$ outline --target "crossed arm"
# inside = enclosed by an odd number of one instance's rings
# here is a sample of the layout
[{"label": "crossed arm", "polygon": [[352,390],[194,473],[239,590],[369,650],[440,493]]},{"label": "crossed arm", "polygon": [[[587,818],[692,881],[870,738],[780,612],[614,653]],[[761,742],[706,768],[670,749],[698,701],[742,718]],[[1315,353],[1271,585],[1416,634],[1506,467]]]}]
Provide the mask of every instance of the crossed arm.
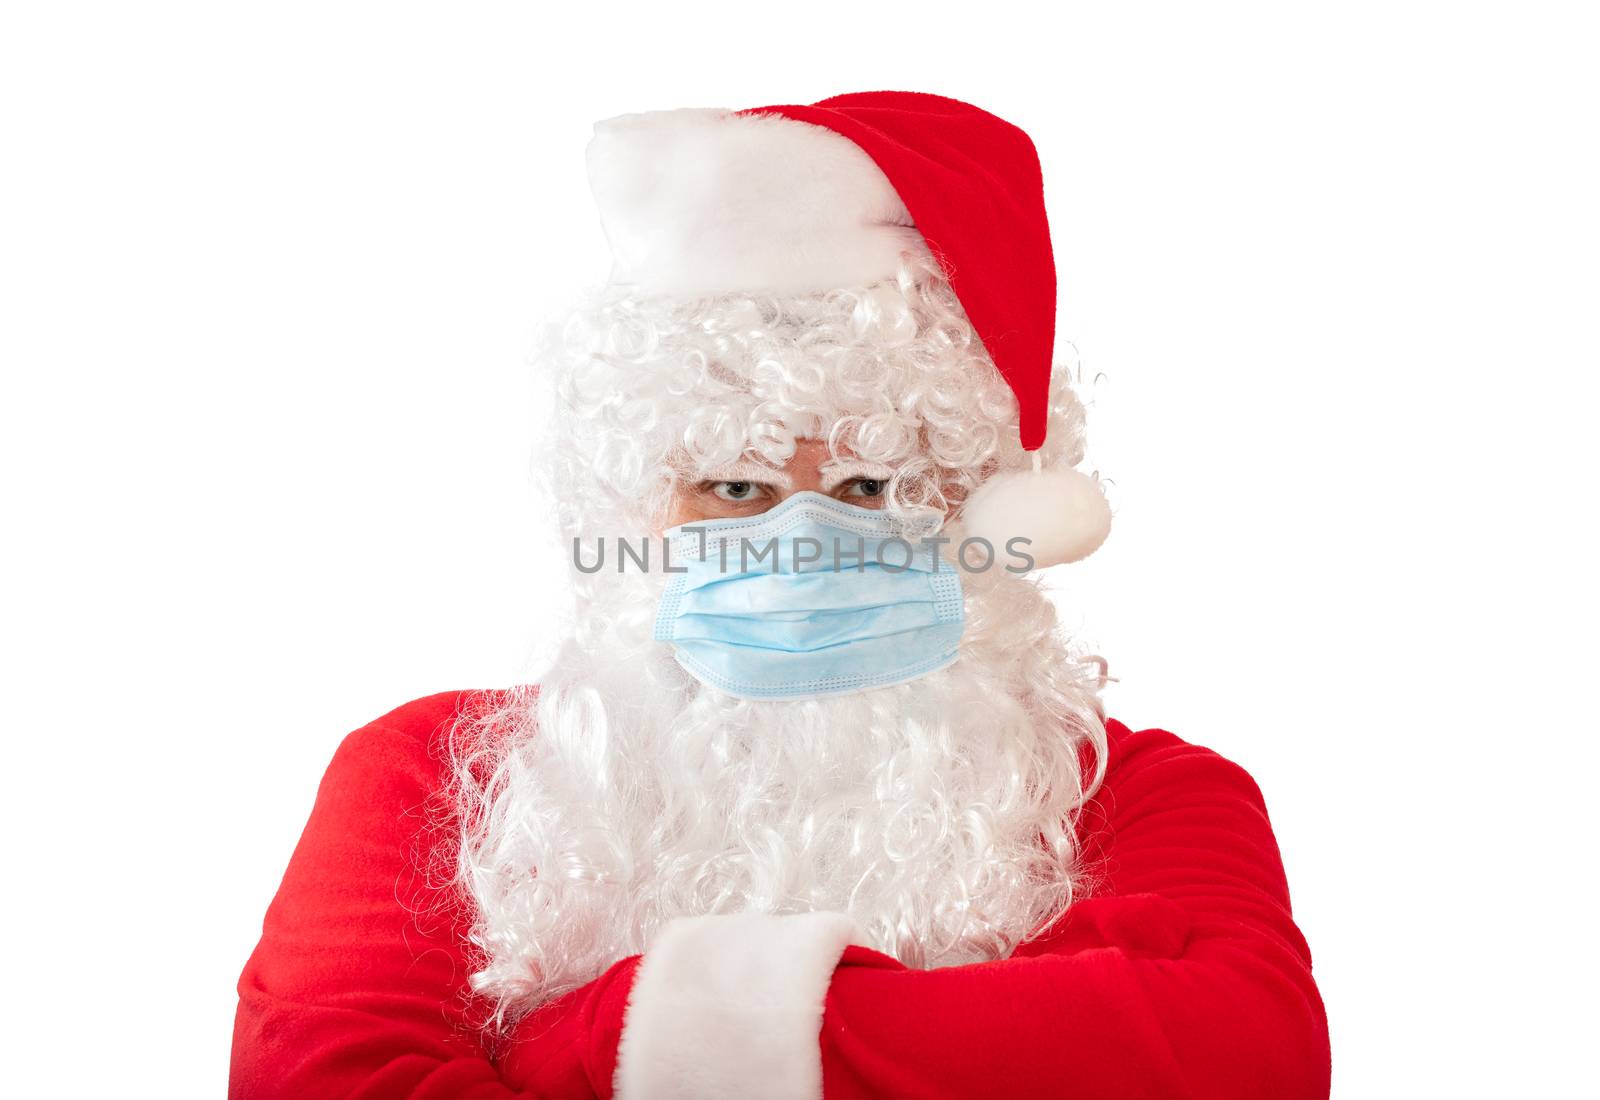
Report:
[{"label": "crossed arm", "polygon": [[[1293,1100],[1328,1096],[1328,1034],[1305,943],[1292,920],[1279,856],[1256,784],[1234,764],[1161,731],[1115,729],[1106,785],[1082,824],[1089,859],[1100,868],[1096,889],[1049,932],[1002,961],[923,972],[859,945],[838,950],[840,925],[792,918],[694,918],[694,922],[774,922],[762,935],[826,962],[805,1048],[826,1097],[1172,1097]],[[623,1039],[644,1012],[640,956],[621,960],[597,979],[526,1018],[505,1048],[488,1051],[471,1023],[459,909],[419,920],[415,862],[422,806],[442,778],[431,736],[453,713],[460,698],[450,694],[413,703],[347,737],[325,775],[312,814],[240,983],[229,1094],[235,1098],[334,1097],[478,1100],[610,1097],[622,1058],[648,1058],[648,1045]],[[768,1082],[794,1081],[793,1064],[759,1064],[772,1015],[732,1010],[709,984],[701,997],[717,1027],[705,1057],[730,1063],[729,1074],[766,1072]],[[709,959],[677,984],[692,1012],[695,975],[725,982],[743,972]],[[684,950],[719,950],[715,934],[683,938]]]}]

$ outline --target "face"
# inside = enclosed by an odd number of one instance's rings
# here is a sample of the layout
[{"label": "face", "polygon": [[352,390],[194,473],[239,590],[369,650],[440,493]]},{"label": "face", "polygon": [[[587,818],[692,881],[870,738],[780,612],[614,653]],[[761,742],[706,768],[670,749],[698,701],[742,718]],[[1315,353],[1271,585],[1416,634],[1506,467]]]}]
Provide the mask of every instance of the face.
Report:
[{"label": "face", "polygon": [[793,494],[804,491],[818,492],[859,507],[881,508],[893,469],[886,466],[848,457],[834,458],[824,440],[804,439],[797,441],[794,455],[780,468],[747,459],[715,472],[700,481],[680,483],[676,490],[663,529],[688,523],[727,518],[743,518],[764,512]]}]

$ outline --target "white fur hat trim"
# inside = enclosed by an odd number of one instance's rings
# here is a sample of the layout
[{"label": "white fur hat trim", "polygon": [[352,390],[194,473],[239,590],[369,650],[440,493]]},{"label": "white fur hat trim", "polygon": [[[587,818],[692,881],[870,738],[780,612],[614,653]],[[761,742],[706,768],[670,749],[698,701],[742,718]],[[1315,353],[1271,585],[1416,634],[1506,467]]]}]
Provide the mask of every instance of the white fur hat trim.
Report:
[{"label": "white fur hat trim", "polygon": [[613,256],[611,283],[629,284],[642,294],[693,298],[729,292],[802,293],[873,284],[894,274],[902,250],[928,250],[892,185],[866,152],[847,138],[824,127],[776,115],[739,115],[729,110],[690,108],[623,115],[597,123],[587,151],[588,176]]}]

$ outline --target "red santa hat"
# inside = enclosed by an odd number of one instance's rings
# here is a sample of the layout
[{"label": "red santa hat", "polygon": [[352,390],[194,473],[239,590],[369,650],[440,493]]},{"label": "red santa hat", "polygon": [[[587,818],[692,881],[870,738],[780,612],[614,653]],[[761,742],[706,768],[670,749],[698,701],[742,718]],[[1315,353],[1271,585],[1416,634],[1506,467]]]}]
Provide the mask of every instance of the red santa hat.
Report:
[{"label": "red santa hat", "polygon": [[[1032,142],[1023,130],[969,103],[926,93],[880,91],[834,96],[810,105],[778,105],[743,110],[685,109],[625,115],[598,123],[588,150],[589,177],[613,256],[612,282],[630,285],[643,294],[691,298],[731,292],[801,293],[868,285],[894,276],[903,250],[931,252],[1018,404],[1022,448],[1035,452],[1045,440],[1055,323],[1056,281],[1039,161]],[[1111,515],[1096,482],[1071,469],[1040,472],[1036,455],[1034,470],[999,474],[974,493],[963,509],[964,532],[999,544],[1024,535],[1039,566],[1083,558],[1104,540]]]}]

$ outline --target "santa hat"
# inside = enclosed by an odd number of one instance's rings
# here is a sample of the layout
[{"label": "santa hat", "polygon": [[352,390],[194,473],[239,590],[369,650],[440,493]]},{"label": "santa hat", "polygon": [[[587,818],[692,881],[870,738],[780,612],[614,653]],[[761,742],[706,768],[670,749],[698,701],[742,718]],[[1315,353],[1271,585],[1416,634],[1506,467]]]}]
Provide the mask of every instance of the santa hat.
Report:
[{"label": "santa hat", "polygon": [[[991,358],[1018,401],[1021,446],[1035,453],[1045,439],[1057,288],[1038,156],[1025,131],[968,103],[927,93],[880,91],[835,96],[811,105],[777,105],[744,110],[684,109],[625,115],[598,123],[587,153],[589,177],[613,256],[612,282],[631,286],[643,295],[691,298],[731,292],[801,293],[864,286],[893,277],[903,251],[932,253]],[[1070,468],[1041,471],[1036,453],[1033,471],[1005,472],[986,481],[963,506],[963,532],[1003,547],[1011,537],[1027,537],[1037,566],[1076,560],[1097,549],[1109,529],[1110,511],[1095,481]]]}]

